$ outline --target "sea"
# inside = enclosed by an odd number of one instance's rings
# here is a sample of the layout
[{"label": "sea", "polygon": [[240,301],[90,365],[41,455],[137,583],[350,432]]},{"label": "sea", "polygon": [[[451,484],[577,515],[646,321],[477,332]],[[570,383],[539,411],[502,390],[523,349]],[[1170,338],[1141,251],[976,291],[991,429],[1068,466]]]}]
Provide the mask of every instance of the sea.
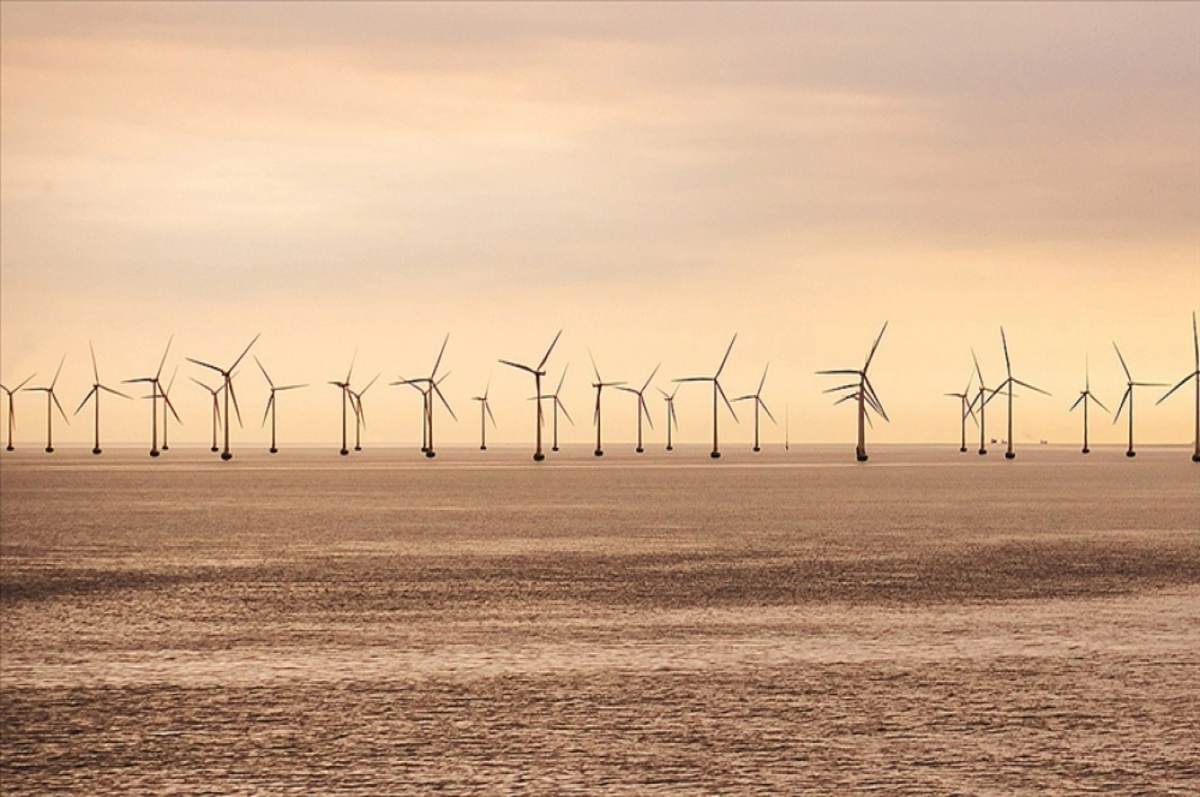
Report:
[{"label": "sea", "polygon": [[1145,447],[1131,460],[1121,447],[1025,447],[1013,461],[947,446],[875,446],[864,464],[845,446],[775,446],[760,453],[731,448],[717,461],[702,446],[646,451],[613,445],[602,459],[580,445],[532,462],[529,448],[446,448],[431,460],[412,448],[372,448],[341,458],[335,449],[236,450],[229,463],[202,449],[175,448],[152,460],[144,449],[41,452],[37,447],[0,455],[0,792],[4,795],[799,794],[1020,795],[1200,795],[1200,470],[1187,447]]}]

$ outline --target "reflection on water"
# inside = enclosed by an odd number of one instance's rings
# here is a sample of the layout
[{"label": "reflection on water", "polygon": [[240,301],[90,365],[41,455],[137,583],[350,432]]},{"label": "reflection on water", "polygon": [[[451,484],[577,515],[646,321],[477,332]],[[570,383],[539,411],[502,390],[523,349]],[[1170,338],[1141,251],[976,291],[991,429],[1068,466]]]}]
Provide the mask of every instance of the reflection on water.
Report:
[{"label": "reflection on water", "polygon": [[226,465],[184,450],[153,464],[132,451],[105,458],[5,456],[0,467],[0,781],[3,794],[355,794],[457,792],[695,793],[1199,793],[1200,772],[1193,731],[1200,723],[1200,483],[1197,468],[1176,450],[1147,450],[1136,460],[1038,448],[1012,463],[928,449],[879,447],[868,466],[846,465],[845,452],[801,449],[707,462],[700,450],[636,458],[616,452],[597,463],[582,449],[535,467],[523,452],[446,451],[432,464],[409,452],[368,452],[347,461],[328,451],[242,457]]}]

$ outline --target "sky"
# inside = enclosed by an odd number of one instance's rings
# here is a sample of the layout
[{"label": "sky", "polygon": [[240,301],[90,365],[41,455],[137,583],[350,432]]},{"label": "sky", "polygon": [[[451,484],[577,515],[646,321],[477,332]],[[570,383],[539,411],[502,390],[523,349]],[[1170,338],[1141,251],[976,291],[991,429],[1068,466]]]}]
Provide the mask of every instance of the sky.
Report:
[{"label": "sky", "polygon": [[[602,3],[1,3],[0,13],[0,381],[45,385],[65,353],[58,393],[70,416],[91,386],[90,340],[105,384],[153,373],[172,335],[165,376],[179,370],[171,396],[183,420],[171,442],[207,442],[209,395],[189,380],[213,375],[183,358],[229,364],[249,342],[276,382],[312,385],[279,397],[280,443],[340,444],[340,380],[353,359],[356,386],[382,374],[365,398],[368,444],[420,444],[420,396],[389,381],[427,374],[447,333],[443,390],[459,419],[437,418],[439,444],[478,444],[480,393],[487,387],[497,422],[488,442],[522,444],[533,438],[532,379],[496,361],[536,362],[561,328],[547,382],[569,367],[562,397],[577,425],[561,431],[566,442],[594,441],[591,351],[604,379],[641,384],[661,362],[654,385],[673,391],[673,377],[711,374],[735,332],[738,337],[721,381],[731,397],[754,391],[768,362],[766,444],[794,443],[854,443],[855,411],[821,392],[840,383],[816,370],[859,367],[885,320],[889,323],[870,375],[891,420],[870,430],[868,443],[958,442],[959,420],[953,392],[966,388],[975,351],[989,386],[1005,376],[1000,327],[1007,333],[1014,375],[1053,394],[1022,393],[1015,404],[1017,444],[1078,442],[1082,418],[1067,411],[1085,382],[1114,411],[1125,387],[1115,340],[1137,380],[1175,383],[1194,368],[1191,317],[1200,307],[1200,3]],[[1161,388],[1137,394],[1139,442],[1191,444],[1195,395],[1189,390],[1155,407]],[[262,445],[266,382],[248,357],[234,381],[247,424],[233,433],[235,447]],[[104,403],[105,440],[148,444],[148,401]],[[710,441],[712,402],[706,386],[680,387],[678,442]],[[636,438],[634,397],[604,394],[606,448]],[[44,445],[46,405],[42,394],[17,393],[17,444]],[[91,445],[88,410],[55,428],[56,446]],[[740,425],[722,417],[722,439],[732,447],[753,440],[752,411],[739,403]],[[1092,444],[1124,442],[1126,427],[1093,415]],[[652,386],[650,445],[662,444],[665,406]],[[988,437],[1004,435],[992,411]]]}]

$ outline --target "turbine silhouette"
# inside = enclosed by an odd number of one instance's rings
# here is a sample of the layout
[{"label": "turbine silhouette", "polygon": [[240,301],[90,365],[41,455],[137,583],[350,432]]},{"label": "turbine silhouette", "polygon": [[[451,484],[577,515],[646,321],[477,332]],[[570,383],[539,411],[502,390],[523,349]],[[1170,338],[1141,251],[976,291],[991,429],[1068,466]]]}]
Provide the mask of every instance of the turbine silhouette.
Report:
[{"label": "turbine silhouette", "polygon": [[573,420],[567,411],[560,398],[561,389],[564,383],[566,374],[569,368],[569,364],[564,369],[559,382],[553,394],[537,397],[530,400],[547,400],[552,402],[553,410],[552,433],[552,446],[551,450],[555,452],[559,451],[558,438],[558,415],[560,408],[569,422],[574,426]]},{"label": "turbine silhouette", "polygon": [[224,446],[221,456],[222,460],[229,461],[232,457],[230,446],[229,402],[232,398],[235,412],[241,427],[240,411],[232,385],[232,375],[237,366],[243,359],[260,336],[259,332],[251,341],[243,351],[227,369],[202,361],[191,358],[185,358],[195,364],[212,370],[222,375],[225,396],[224,419]]},{"label": "turbine silhouette", "polygon": [[224,387],[214,389],[205,383],[191,376],[191,380],[209,392],[212,398],[212,433],[211,452],[215,453],[219,451],[218,442],[218,431],[221,421],[221,414],[220,405],[218,397]]},{"label": "turbine silhouette", "polygon": [[735,333],[718,368],[712,377],[701,376],[688,377],[671,380],[676,383],[691,382],[713,382],[713,449],[709,457],[715,459],[721,456],[718,444],[718,396],[723,400],[736,423],[737,417],[732,405],[723,390],[719,382],[719,377],[724,368],[737,337]]},{"label": "turbine silhouette", "polygon": [[92,342],[89,340],[89,348],[93,365],[94,381],[92,388],[83,400],[75,412],[76,416],[90,400],[94,400],[95,416],[95,440],[92,454],[97,455],[101,454],[100,439],[100,391],[105,391],[127,399],[132,397],[101,384],[98,372],[98,368]]},{"label": "turbine silhouette", "polygon": [[971,352],[979,382],[978,391],[970,406],[974,408],[978,403],[978,424],[980,431],[980,447],[977,454],[987,455],[986,440],[986,420],[985,407],[998,393],[998,389],[987,388],[973,347]]},{"label": "turbine silhouette", "polygon": [[472,400],[479,401],[481,408],[481,440],[480,451],[487,451],[486,440],[486,422],[489,417],[496,428],[496,422],[492,413],[488,399],[490,388],[490,375],[482,395],[473,397]]},{"label": "turbine silhouette", "polygon": [[1088,438],[1089,429],[1088,418],[1089,402],[1094,402],[1107,413],[1107,408],[1090,392],[1090,368],[1085,357],[1085,389],[1080,391],[1080,395],[1071,406],[1069,412],[1073,410],[1082,403],[1083,407],[1083,441],[1082,454],[1090,453]]},{"label": "turbine silhouette", "polygon": [[1195,358],[1194,364],[1195,370],[1184,378],[1157,401],[1156,405],[1161,403],[1169,396],[1189,381],[1196,380],[1196,403],[1194,449],[1192,461],[1200,463],[1200,334],[1197,330],[1197,322],[1196,313],[1193,312],[1193,331]]},{"label": "turbine silhouette", "polygon": [[1114,340],[1113,345],[1127,378],[1127,387],[1113,420],[1114,426],[1118,420],[1127,402],[1129,407],[1128,415],[1129,439],[1126,456],[1131,458],[1137,455],[1134,449],[1134,414],[1133,409],[1134,387],[1156,387],[1169,386],[1164,383],[1151,383],[1134,381],[1117,345]]},{"label": "turbine silhouette", "polygon": [[348,455],[349,451],[347,445],[347,404],[350,400],[349,395],[353,368],[356,357],[356,352],[352,357],[351,363],[344,381],[330,381],[329,384],[340,388],[342,396],[342,444],[339,453],[343,456]]},{"label": "turbine silhouette", "polygon": [[755,393],[737,397],[733,401],[753,400],[755,404],[755,438],[753,451],[757,453],[761,450],[759,440],[760,421],[759,414],[759,408],[766,412],[773,424],[777,425],[777,422],[761,397],[762,392],[769,367],[769,362],[764,369],[764,372],[757,390]]},{"label": "turbine silhouette", "polygon": [[562,333],[561,328],[553,340],[545,355],[536,367],[532,367],[511,361],[500,359],[500,363],[531,373],[535,380],[536,412],[536,447],[533,457],[534,461],[543,461],[545,456],[542,450],[542,427],[544,423],[541,395],[541,377],[545,375],[544,367],[553,349]]},{"label": "turbine silhouette", "polygon": [[1048,396],[1048,392],[1013,377],[1007,344],[1004,330],[1002,326],[1000,329],[1006,364],[1007,378],[998,386],[997,391],[1004,390],[1007,386],[1007,407],[1008,411],[1007,446],[1005,457],[1010,460],[1015,458],[1013,427],[1013,386],[1017,384]]},{"label": "turbine silhouette", "polygon": [[152,409],[152,447],[149,453],[151,457],[158,457],[160,453],[158,446],[157,401],[160,394],[159,387],[159,382],[163,368],[173,340],[173,334],[169,339],[157,370],[153,376],[123,380],[123,383],[147,383],[151,385],[151,394],[150,398]]},{"label": "turbine silhouette", "polygon": [[856,450],[857,461],[866,462],[868,457],[865,447],[865,423],[871,423],[867,413],[870,408],[886,421],[890,421],[869,380],[867,372],[887,326],[885,322],[867,357],[862,370],[846,369],[820,371],[816,373],[827,375],[850,375],[858,377],[858,381],[828,389],[822,392],[829,393],[847,390],[852,391],[835,401],[835,405],[847,401],[856,400],[858,407],[858,440]]},{"label": "turbine silhouette", "polygon": [[12,389],[6,387],[0,383],[0,390],[3,390],[8,396],[9,401],[8,424],[8,439],[6,451],[14,451],[13,440],[13,435],[15,427],[15,416],[14,393],[21,390],[24,386],[36,376],[36,372],[28,377]]},{"label": "turbine silhouette", "polygon": [[[433,446],[433,431],[434,409],[433,397],[435,394],[457,422],[457,417],[441,392],[439,385],[447,374],[440,379],[437,378],[437,372],[443,357],[448,340],[450,334],[447,334],[429,376],[424,378],[408,379],[401,377],[399,381],[390,384],[395,385],[411,385],[422,393],[422,412],[423,438],[422,451],[428,459],[435,457],[436,453]],[[420,387],[424,383],[424,388]]]},{"label": "turbine silhouette", "polygon": [[169,391],[173,386],[178,370],[178,364],[173,371],[172,375],[165,388],[161,388],[161,394],[164,401],[163,422],[163,443],[160,450],[165,451],[169,450],[168,441],[168,410],[174,415],[177,421],[181,423],[181,420],[175,410],[169,396]]},{"label": "turbine silhouette", "polygon": [[642,417],[644,416],[653,429],[653,423],[645,399],[644,394],[660,367],[660,362],[653,370],[648,378],[640,389],[617,385],[617,389],[637,395],[637,440],[636,453],[640,454],[644,452],[643,443]]},{"label": "turbine silhouette", "polygon": [[592,383],[592,387],[597,391],[594,415],[594,423],[597,433],[597,437],[596,448],[593,454],[597,457],[603,456],[604,452],[602,447],[601,426],[601,395],[604,387],[616,387],[627,384],[624,382],[604,382],[601,377],[593,357],[589,348],[589,356],[591,360],[596,378],[596,382]]},{"label": "turbine silhouette", "polygon": [[26,391],[47,392],[47,444],[45,449],[46,453],[53,453],[54,449],[52,443],[52,428],[53,408],[57,407],[65,422],[70,423],[68,418],[57,398],[54,389],[61,371],[66,355],[64,354],[49,386],[24,388]]},{"label": "turbine silhouette", "polygon": [[674,424],[675,430],[678,431],[678,423],[674,403],[675,395],[678,391],[678,384],[675,389],[669,394],[660,388],[657,388],[663,397],[667,407],[666,418],[666,429],[667,433],[666,450],[673,451],[672,438],[672,424]]},{"label": "turbine silhouette", "polygon": [[949,393],[943,394],[946,396],[959,398],[961,403],[961,440],[960,453],[967,453],[966,434],[966,422],[968,414],[978,426],[978,419],[976,419],[972,406],[973,402],[970,398],[972,385],[975,373],[971,373],[968,383],[963,393]]},{"label": "turbine silhouette", "polygon": [[280,386],[275,385],[261,362],[255,355],[254,359],[270,388],[270,393],[264,413],[262,424],[264,426],[269,414],[271,421],[271,445],[268,452],[274,455],[278,451],[276,443],[276,392],[308,387],[308,384],[295,384]]},{"label": "turbine silhouette", "polygon": [[365,413],[362,400],[363,396],[377,380],[379,377],[379,373],[360,391],[356,392],[347,386],[346,391],[349,394],[351,406],[355,415],[356,441],[354,451],[361,451],[361,433],[365,426]]}]

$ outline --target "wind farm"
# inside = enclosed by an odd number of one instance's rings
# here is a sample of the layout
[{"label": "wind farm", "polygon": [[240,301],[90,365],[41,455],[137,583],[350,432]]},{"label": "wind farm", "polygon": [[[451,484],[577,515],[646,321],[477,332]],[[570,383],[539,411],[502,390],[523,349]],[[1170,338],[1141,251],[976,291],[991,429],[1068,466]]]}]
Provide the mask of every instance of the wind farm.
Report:
[{"label": "wind farm", "polygon": [[231,398],[238,418],[239,426],[241,426],[241,417],[232,383],[233,372],[260,337],[261,333],[255,335],[255,336],[241,353],[227,369],[193,358],[186,358],[192,363],[219,373],[223,381],[223,389],[225,401],[223,413],[224,417],[224,440],[221,458],[225,462],[233,458],[230,448],[230,438],[229,407]]},{"label": "wind farm", "polygon": [[868,409],[875,412],[886,421],[889,419],[871,384],[867,374],[872,361],[887,328],[886,320],[871,348],[861,369],[844,369],[817,371],[820,375],[857,376],[857,382],[852,382],[825,390],[826,393],[845,393],[834,404],[852,401],[857,402],[858,432],[856,451],[857,462],[866,462],[868,458],[865,441],[865,424],[870,423]]}]

